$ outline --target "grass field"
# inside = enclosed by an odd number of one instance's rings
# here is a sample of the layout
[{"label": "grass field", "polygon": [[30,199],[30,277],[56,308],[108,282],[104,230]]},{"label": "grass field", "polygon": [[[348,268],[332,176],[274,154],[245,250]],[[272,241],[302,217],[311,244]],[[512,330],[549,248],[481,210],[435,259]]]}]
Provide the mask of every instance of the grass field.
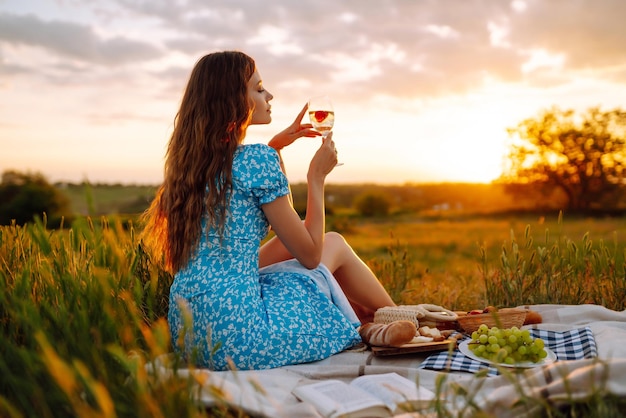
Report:
[{"label": "grass field", "polygon": [[[517,247],[520,255],[528,260],[541,248],[557,250],[564,256],[578,258],[578,268],[588,268],[596,256],[603,254],[613,261],[617,270],[616,280],[626,277],[624,262],[626,247],[626,220],[622,218],[605,218],[599,219],[585,218],[567,219],[556,215],[552,218],[528,216],[523,218],[480,217],[460,220],[448,219],[422,222],[419,217],[413,220],[368,222],[364,221],[354,221],[345,235],[356,251],[372,268],[389,287],[402,282],[402,287],[393,293],[398,303],[440,303],[452,309],[468,310],[499,302],[488,298],[487,290],[494,273],[502,270],[503,253],[511,255],[513,247]],[[562,263],[562,258],[554,253],[552,261]],[[518,303],[529,303],[533,295],[528,295],[528,299]],[[566,254],[572,250],[579,254]],[[584,242],[587,248],[581,248]]]},{"label": "grass field", "polygon": [[[193,380],[171,377],[158,380],[144,368],[172,348],[165,318],[170,276],[143,252],[134,226],[97,218],[79,218],[69,230],[52,231],[43,224],[0,227],[0,323],[3,333],[0,343],[0,417],[151,417],[246,416],[223,406],[206,411],[189,398]],[[336,226],[375,272],[398,303],[436,303],[451,309],[467,310],[491,305],[508,306],[530,303],[597,303],[616,310],[626,309],[626,220],[622,218],[514,217],[499,216],[459,217],[407,216],[366,220],[347,213],[330,216],[328,226]],[[626,400],[597,395],[591,406],[572,400],[569,411],[604,411],[593,416],[618,416],[626,405]],[[547,404],[543,416],[569,416]],[[478,416],[489,416],[489,411],[475,411]]]},{"label": "grass field", "polygon": [[142,211],[146,208],[156,192],[157,186],[143,185],[124,185],[120,184],[106,185],[93,185],[87,183],[83,184],[66,184],[56,186],[68,197],[73,213],[84,216],[97,216],[113,214],[121,214],[138,213]]}]

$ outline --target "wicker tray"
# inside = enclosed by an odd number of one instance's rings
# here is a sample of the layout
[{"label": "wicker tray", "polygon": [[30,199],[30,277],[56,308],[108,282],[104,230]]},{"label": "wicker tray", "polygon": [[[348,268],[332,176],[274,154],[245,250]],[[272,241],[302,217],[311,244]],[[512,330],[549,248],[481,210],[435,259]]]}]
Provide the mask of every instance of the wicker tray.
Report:
[{"label": "wicker tray", "polygon": [[483,324],[487,325],[489,328],[494,327],[505,329],[522,326],[526,316],[526,310],[522,309],[507,309],[496,312],[472,315],[459,316],[457,320],[460,326],[465,332],[469,334],[478,329]]}]

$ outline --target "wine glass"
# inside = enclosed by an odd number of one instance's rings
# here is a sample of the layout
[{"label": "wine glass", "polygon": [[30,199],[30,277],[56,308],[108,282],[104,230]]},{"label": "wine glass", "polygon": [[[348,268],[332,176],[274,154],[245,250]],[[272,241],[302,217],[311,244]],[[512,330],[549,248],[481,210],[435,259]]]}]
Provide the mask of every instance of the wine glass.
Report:
[{"label": "wine glass", "polygon": [[[324,139],[332,129],[334,124],[334,109],[331,101],[328,96],[317,96],[310,99],[308,103],[308,107],[309,117],[313,128],[322,134]],[[343,163],[337,163],[337,166],[343,165]]]}]

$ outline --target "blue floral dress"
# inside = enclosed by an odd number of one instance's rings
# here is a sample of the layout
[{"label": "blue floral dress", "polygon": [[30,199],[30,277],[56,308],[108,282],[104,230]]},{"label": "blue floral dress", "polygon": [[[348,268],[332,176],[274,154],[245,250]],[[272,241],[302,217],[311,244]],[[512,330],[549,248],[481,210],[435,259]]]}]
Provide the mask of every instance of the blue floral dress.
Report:
[{"label": "blue floral dress", "polygon": [[289,193],[287,180],[281,170],[277,153],[265,144],[240,145],[235,154],[233,164],[233,185],[224,233],[222,237],[212,228],[207,231],[206,218],[203,223],[199,246],[187,265],[176,274],[171,288],[168,319],[174,346],[196,365],[217,370],[224,370],[233,367],[240,370],[269,368],[320,360],[361,342],[356,327],[359,321],[343,312],[333,300],[337,296],[324,291],[318,283],[337,284],[327,268],[322,265],[310,271],[293,260],[259,270],[259,249],[261,241],[268,233],[269,227],[261,206]]}]

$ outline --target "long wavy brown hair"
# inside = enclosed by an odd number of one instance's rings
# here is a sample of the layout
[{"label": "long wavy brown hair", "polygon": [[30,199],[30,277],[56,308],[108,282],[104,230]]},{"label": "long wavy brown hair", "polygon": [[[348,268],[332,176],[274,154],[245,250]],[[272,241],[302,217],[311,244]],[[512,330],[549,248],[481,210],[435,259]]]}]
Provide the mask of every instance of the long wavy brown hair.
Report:
[{"label": "long wavy brown hair", "polygon": [[202,217],[206,215],[210,225],[217,227],[219,231],[223,231],[226,210],[232,183],[232,164],[234,152],[243,139],[253,111],[247,95],[247,83],[255,71],[255,63],[252,58],[238,51],[225,51],[206,55],[197,62],[193,69],[174,122],[174,128],[167,149],[163,183],[158,190],[155,198],[143,217],[145,224],[142,236],[144,244],[154,253],[164,256],[167,269],[174,274],[189,261],[200,239]]}]

